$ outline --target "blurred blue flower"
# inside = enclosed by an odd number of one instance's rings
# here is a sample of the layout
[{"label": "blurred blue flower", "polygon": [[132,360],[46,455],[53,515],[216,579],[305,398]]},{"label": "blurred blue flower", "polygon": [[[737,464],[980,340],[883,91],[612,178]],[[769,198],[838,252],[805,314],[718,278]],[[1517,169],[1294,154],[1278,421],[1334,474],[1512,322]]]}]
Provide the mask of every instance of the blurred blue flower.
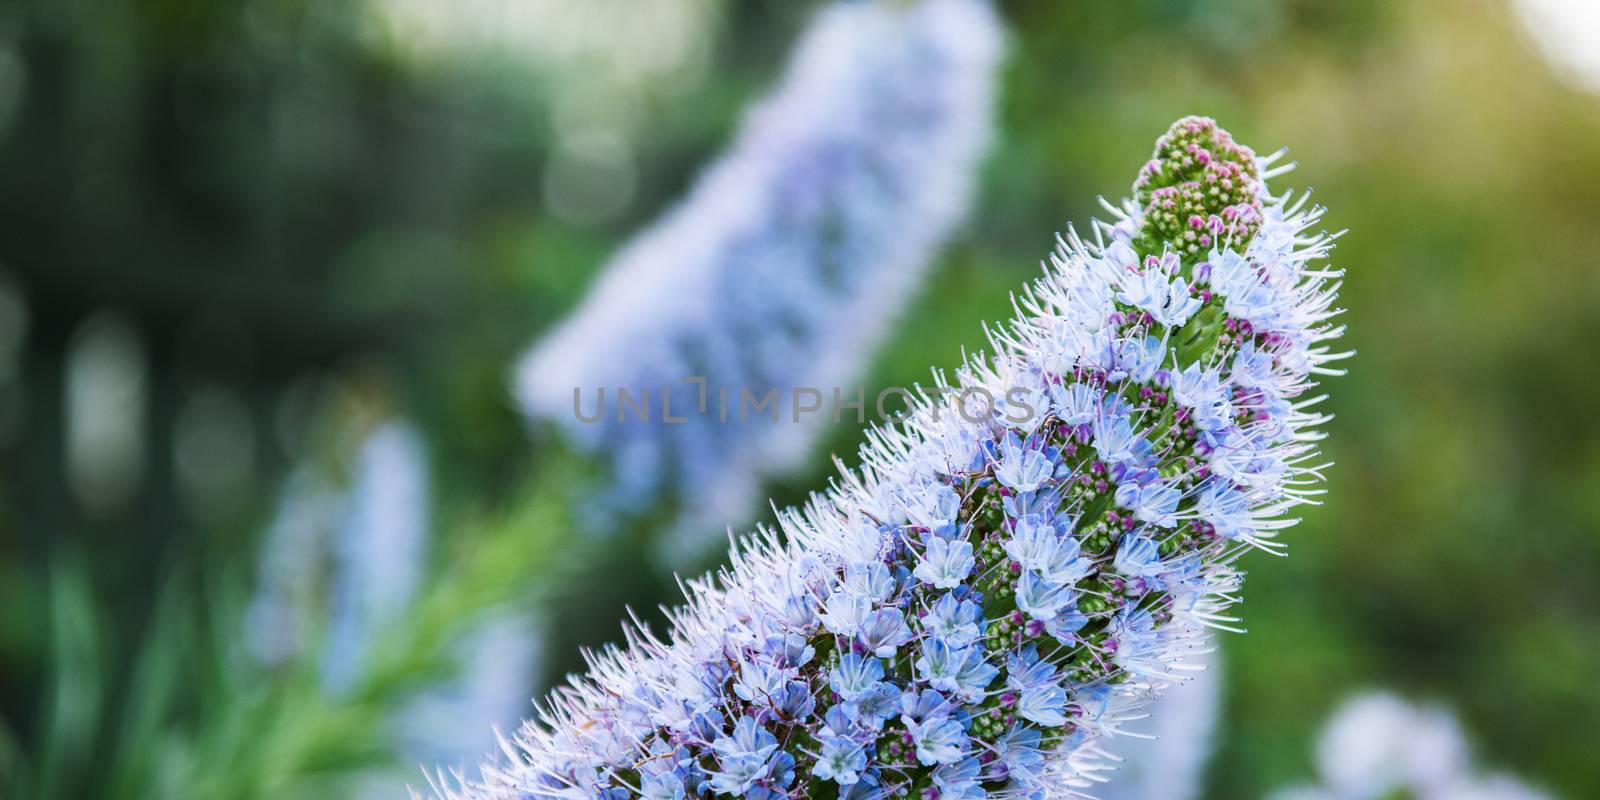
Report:
[{"label": "blurred blue flower", "polygon": [[[606,459],[613,484],[596,507],[638,512],[669,499],[679,515],[678,538],[664,546],[695,555],[707,536],[749,512],[760,478],[802,460],[826,411],[799,420],[794,390],[812,388],[831,404],[836,386],[847,403],[856,376],[966,212],[979,160],[988,146],[1001,41],[1000,24],[980,0],[936,0],[903,7],[881,2],[837,2],[821,11],[802,37],[780,85],[749,114],[726,154],[706,169],[685,199],[616,254],[581,307],[530,350],[516,367],[515,391],[529,420],[553,422],[577,447]],[[648,423],[623,408],[623,391],[650,410]],[[751,411],[770,391],[773,405]]]}]

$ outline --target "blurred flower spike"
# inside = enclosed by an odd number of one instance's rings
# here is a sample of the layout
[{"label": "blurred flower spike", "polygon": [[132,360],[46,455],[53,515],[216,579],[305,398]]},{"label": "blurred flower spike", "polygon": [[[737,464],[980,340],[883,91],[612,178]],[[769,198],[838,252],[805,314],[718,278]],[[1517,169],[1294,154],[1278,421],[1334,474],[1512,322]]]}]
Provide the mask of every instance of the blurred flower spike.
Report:
[{"label": "blurred flower spike", "polygon": [[[841,2],[825,6],[803,34],[781,82],[750,113],[726,152],[700,176],[686,198],[617,253],[584,303],[516,366],[516,394],[529,420],[551,423],[582,451],[605,463],[609,486],[591,506],[634,513],[669,505],[683,517],[678,528],[704,541],[752,509],[761,478],[807,457],[817,425],[733,424],[705,410],[723,398],[790,396],[803,387],[839,387],[855,378],[966,214],[979,164],[990,140],[995,82],[1002,54],[1001,24],[985,0],[927,0],[919,3]],[[592,405],[608,391],[633,397],[668,416],[688,414],[682,424],[622,424],[612,415],[585,425],[575,397]]]},{"label": "blurred flower spike", "polygon": [[[1321,210],[1265,188],[1273,158],[1257,159],[1209,121],[1190,117],[1175,124],[1138,180],[1142,201],[1125,201],[1112,224],[1095,223],[1088,239],[1069,232],[1043,276],[1017,299],[1018,317],[990,334],[995,355],[970,359],[942,389],[984,388],[995,398],[1021,386],[1040,413],[1020,416],[998,407],[976,421],[951,410],[952,392],[924,396],[909,421],[872,430],[858,470],[844,470],[832,488],[740,544],[719,576],[686,583],[687,605],[673,612],[669,637],[630,627],[625,646],[590,656],[590,672],[554,694],[479,781],[438,787],[449,798],[843,797],[852,800],[1083,796],[1112,769],[1114,737],[1148,702],[1199,668],[1213,629],[1234,629],[1241,554],[1255,548],[1277,552],[1292,509],[1320,495],[1316,377],[1333,374],[1337,273],[1320,265],[1334,237],[1313,231]],[[1184,210],[1231,225],[1196,259],[1187,258],[1189,236],[1166,233],[1160,193],[1200,175],[1226,174]]]}]

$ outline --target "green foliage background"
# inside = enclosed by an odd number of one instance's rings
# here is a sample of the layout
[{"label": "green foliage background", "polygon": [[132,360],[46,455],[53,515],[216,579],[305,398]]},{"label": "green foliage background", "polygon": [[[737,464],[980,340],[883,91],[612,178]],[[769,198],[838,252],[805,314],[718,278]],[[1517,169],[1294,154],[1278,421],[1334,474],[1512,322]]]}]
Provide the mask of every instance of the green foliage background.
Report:
[{"label": "green foliage background", "polygon": [[[382,764],[386,753],[367,744],[396,688],[436,673],[449,650],[449,619],[493,591],[554,613],[549,675],[581,667],[576,646],[614,639],[624,608],[672,601],[677,589],[641,557],[636,534],[571,550],[584,513],[559,511],[541,490],[568,479],[565,457],[529,443],[505,391],[505,368],[517,351],[576,302],[609,253],[679,194],[774,75],[807,7],[778,1],[716,4],[702,71],[662,75],[630,94],[637,190],[617,217],[580,225],[551,214],[539,183],[557,135],[550,106],[594,72],[469,53],[423,60],[371,29],[361,3],[28,0],[0,11],[0,61],[16,79],[0,122],[0,261],[29,300],[31,359],[5,388],[27,411],[0,443],[0,706],[10,744],[0,748],[0,783],[43,796],[337,796],[346,764]],[[1381,685],[1457,707],[1486,761],[1570,797],[1600,796],[1595,726],[1600,706],[1600,429],[1594,422],[1600,324],[1600,98],[1558,83],[1502,3],[1485,0],[1138,0],[1116,3],[1021,0],[1000,4],[1013,32],[997,137],[973,217],[869,371],[866,390],[911,383],[984,343],[979,322],[1009,315],[1009,293],[1034,276],[1056,230],[1096,214],[1096,196],[1122,196],[1156,135],[1181,114],[1208,113],[1261,151],[1288,144],[1301,166],[1278,184],[1313,186],[1341,240],[1352,374],[1331,382],[1331,494],[1291,535],[1291,558],[1252,557],[1244,611],[1251,634],[1226,640],[1226,706],[1207,796],[1250,798],[1310,775],[1315,727],[1350,690]],[[385,654],[391,667],[350,707],[331,708],[295,673],[239,685],[225,631],[251,575],[251,550],[294,449],[264,447],[251,498],[226,516],[200,519],[184,510],[171,465],[152,454],[138,502],[111,518],[76,511],[61,478],[59,354],[83,315],[107,306],[135,318],[152,350],[152,416],[158,426],[196,385],[223,383],[263,408],[304,375],[352,374],[380,362],[394,396],[427,430],[441,497],[429,609]],[[860,430],[831,428],[811,466],[771,487],[780,502],[796,502],[826,478],[828,453],[853,453]]]}]

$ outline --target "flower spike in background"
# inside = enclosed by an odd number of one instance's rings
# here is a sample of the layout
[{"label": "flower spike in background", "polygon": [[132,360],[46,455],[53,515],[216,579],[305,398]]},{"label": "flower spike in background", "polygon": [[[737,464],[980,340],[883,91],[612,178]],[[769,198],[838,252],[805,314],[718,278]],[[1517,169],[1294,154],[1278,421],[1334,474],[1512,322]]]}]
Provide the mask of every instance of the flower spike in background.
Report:
[{"label": "flower spike in background", "polygon": [[[679,518],[661,549],[676,563],[705,556],[707,547],[753,511],[760,480],[805,458],[817,426],[792,421],[788,398],[801,386],[825,392],[854,380],[966,213],[980,162],[990,140],[996,78],[1002,55],[1002,26],[986,0],[925,0],[917,3],[837,2],[821,11],[804,34],[777,89],[750,113],[726,153],[702,175],[684,200],[618,252],[578,311],[527,353],[515,369],[516,394],[529,420],[553,422],[579,450],[604,460],[612,488],[589,506],[635,514],[667,500]],[[746,421],[739,411],[745,391],[755,404],[772,392],[770,421],[758,410]]]},{"label": "flower spike in background", "polygon": [[440,788],[460,798],[904,797],[926,799],[1089,796],[1113,764],[1114,738],[1148,701],[1199,668],[1212,628],[1231,629],[1241,576],[1233,562],[1250,549],[1282,550],[1276,534],[1295,521],[1288,512],[1320,494],[1315,379],[1333,374],[1337,273],[1319,265],[1334,237],[1312,231],[1322,210],[1266,189],[1274,157],[1259,159],[1209,119],[1190,117],[1173,124],[1114,222],[1062,241],[1043,277],[1017,299],[1018,317],[991,334],[995,355],[971,360],[900,424],[871,430],[859,470],[845,470],[833,488],[742,543],[718,578],[690,582],[668,638],[629,628],[626,645],[590,657],[590,674],[557,691],[507,747],[508,762],[485,767],[483,780]]}]

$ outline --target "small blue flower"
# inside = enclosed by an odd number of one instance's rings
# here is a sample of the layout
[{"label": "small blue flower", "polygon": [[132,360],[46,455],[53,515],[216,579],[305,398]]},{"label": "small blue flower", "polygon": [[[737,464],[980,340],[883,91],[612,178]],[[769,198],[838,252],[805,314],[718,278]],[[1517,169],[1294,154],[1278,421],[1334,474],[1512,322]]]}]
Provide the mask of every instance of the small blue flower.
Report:
[{"label": "small blue flower", "polygon": [[887,682],[879,682],[868,689],[846,705],[852,716],[852,721],[871,730],[879,730],[887,719],[897,714],[902,694],[899,689]]},{"label": "small blue flower", "polygon": [[852,717],[851,704],[847,702],[834,704],[823,713],[823,728],[815,734],[819,737],[838,737],[851,738],[860,727]]},{"label": "small blue flower", "polygon": [[871,600],[842,587],[829,596],[820,619],[825,628],[836,635],[852,637],[858,633],[871,611],[872,605]]},{"label": "small blue flower", "polygon": [[883,800],[884,794],[881,789],[877,778],[871,774],[865,774],[857,782],[847,788],[841,787],[839,800]]},{"label": "small blue flower", "polygon": [[742,795],[759,780],[765,778],[768,772],[768,765],[765,758],[747,754],[722,755],[718,760],[718,769],[708,771],[710,788],[719,794]]},{"label": "small blue flower", "polygon": [[946,717],[950,715],[952,708],[941,693],[931,689],[924,689],[919,692],[915,691],[906,691],[900,699],[900,708],[903,723],[908,724]]},{"label": "small blue flower", "polygon": [[1181,407],[1192,408],[1223,396],[1222,379],[1220,373],[1214,368],[1208,368],[1196,361],[1184,369],[1174,373],[1171,386],[1173,400]]},{"label": "small blue flower", "polygon": [[1249,388],[1270,389],[1275,385],[1273,378],[1273,359],[1271,351],[1258,349],[1253,340],[1246,340],[1240,347],[1233,361],[1230,379],[1241,386]]},{"label": "small blue flower", "polygon": [[999,668],[989,662],[982,647],[975,645],[966,648],[956,656],[959,666],[955,676],[955,694],[964,701],[970,703],[978,703],[985,697],[985,691],[999,673]]},{"label": "small blue flower", "polygon": [[971,573],[975,564],[972,545],[965,540],[951,541],[936,537],[929,537],[921,560],[913,574],[924,583],[942,589],[953,589]]},{"label": "small blue flower", "polygon": [[883,608],[871,613],[862,624],[858,639],[879,658],[889,658],[894,656],[898,647],[911,640],[913,634],[907,624],[904,613],[897,608]]},{"label": "small blue flower", "polygon": [[894,591],[896,582],[888,567],[879,561],[861,565],[852,564],[846,569],[844,587],[856,595],[878,601],[886,600]]},{"label": "small blue flower", "polygon": [[854,653],[845,653],[832,671],[829,681],[830,687],[846,701],[854,700],[873,687],[883,678],[884,672],[882,662],[876,658],[867,657]]},{"label": "small blue flower", "polygon": [[999,459],[994,469],[995,478],[1003,485],[1018,492],[1032,492],[1038,489],[1051,477],[1054,467],[1039,449],[1025,446],[1014,432],[1009,432],[999,445]]},{"label": "small blue flower", "polygon": [[796,630],[808,630],[818,623],[816,603],[809,595],[791,594],[785,601],[781,618],[792,628]]},{"label": "small blue flower", "polygon": [[994,743],[1000,761],[1006,768],[1009,774],[1018,778],[1027,778],[1038,773],[1045,761],[1041,749],[1042,735],[1038,729],[1015,724]]},{"label": "small blue flower", "polygon": [[1072,644],[1074,640],[1072,635],[1083,628],[1088,623],[1088,617],[1075,606],[1068,606],[1059,612],[1055,618],[1045,621],[1046,631],[1063,644]]},{"label": "small blue flower", "polygon": [[1028,515],[1019,520],[1011,536],[1004,541],[1003,548],[1010,558],[1028,569],[1039,569],[1051,558],[1057,546],[1057,530],[1039,515]]},{"label": "small blue flower", "polygon": [[985,457],[984,438],[979,430],[965,423],[957,413],[945,417],[942,424],[931,432],[927,449],[921,452],[919,461],[935,474],[946,476],[980,471]]},{"label": "small blue flower", "polygon": [[954,593],[945,593],[922,620],[923,629],[933,636],[943,639],[953,645],[959,647],[975,642],[981,635],[979,624],[981,620],[981,610],[977,604],[967,600],[957,600]]},{"label": "small blue flower", "polygon": [[961,759],[966,753],[968,738],[960,721],[947,717],[937,717],[918,723],[907,723],[907,729],[912,737],[919,763],[926,765],[952,763]]},{"label": "small blue flower", "polygon": [[794,681],[787,684],[779,695],[773,699],[772,704],[773,709],[782,719],[798,719],[810,716],[816,705],[816,701],[807,684],[798,681]]},{"label": "small blue flower", "polygon": [[1169,273],[1164,269],[1153,269],[1128,275],[1123,282],[1124,290],[1117,295],[1120,301],[1149,313],[1161,325],[1171,327],[1181,326],[1203,305],[1199,299],[1190,296],[1188,284],[1181,278],[1168,279]]},{"label": "small blue flower", "polygon": [[1046,488],[1035,492],[1016,494],[1004,498],[1002,504],[1005,514],[1008,518],[1019,520],[1030,517],[1048,517],[1054,514],[1060,506],[1062,499],[1060,491],[1055,488]]},{"label": "small blue flower", "polygon": [[976,757],[969,757],[952,764],[944,764],[933,771],[932,780],[939,793],[938,800],[981,800],[987,796],[980,784],[981,765]]},{"label": "small blue flower", "polygon": [[1195,428],[1209,435],[1207,440],[1216,440],[1218,435],[1234,423],[1235,408],[1226,396],[1218,395],[1195,405],[1193,412]]},{"label": "small blue flower", "polygon": [[954,692],[956,685],[955,676],[960,666],[953,657],[958,652],[942,640],[934,638],[925,641],[915,665],[918,677],[927,682],[932,688],[945,692]]},{"label": "small blue flower", "polygon": [[883,547],[884,531],[877,525],[865,520],[856,520],[845,526],[840,539],[838,554],[849,564],[865,563],[876,561]]},{"label": "small blue flower", "polygon": [[1102,460],[1112,464],[1133,462],[1137,460],[1141,451],[1148,447],[1136,433],[1127,419],[1121,416],[1109,417],[1103,416],[1097,418],[1093,425],[1093,446]]},{"label": "small blue flower", "polygon": [[908,517],[913,524],[936,532],[948,529],[955,521],[959,512],[961,503],[960,495],[951,487],[934,481],[928,481],[913,487],[907,487],[900,495],[902,505]]},{"label": "small blue flower", "polygon": [[1076,593],[1069,587],[1063,584],[1055,583],[1031,570],[1024,570],[1017,583],[1015,601],[1018,608],[1033,618],[1042,621],[1053,620],[1059,611],[1076,601]]},{"label": "small blue flower", "polygon": [[1056,667],[1040,657],[1036,647],[1031,644],[1019,653],[1008,656],[1006,685],[1019,694],[1015,712],[1019,717],[1049,727],[1057,727],[1065,724],[1066,693],[1059,683]]},{"label": "small blue flower", "polygon": [[1267,281],[1254,264],[1231,249],[1221,251],[1213,250],[1210,256],[1210,284],[1223,299],[1223,309],[1231,318],[1248,321],[1256,327],[1269,328],[1281,325],[1292,317],[1292,299],[1280,293]]},{"label": "small blue flower", "polygon": [[1080,541],[1070,536],[1065,536],[1057,541],[1057,546],[1052,554],[1037,567],[1038,572],[1049,581],[1071,586],[1095,570],[1094,560],[1082,556]]},{"label": "small blue flower", "polygon": [[984,690],[998,674],[998,668],[988,663],[982,648],[975,645],[957,649],[941,639],[931,638],[924,642],[922,654],[915,663],[916,673],[934,689],[958,696],[965,702],[978,702],[984,695]]},{"label": "small blue flower", "polygon": [[[1049,393],[1045,387],[1036,384],[1024,386],[1013,386],[1003,395],[996,398],[995,417],[998,423],[1021,431],[1026,434],[1033,434],[1049,412],[1051,404]],[[1038,379],[1038,375],[1031,375],[1025,378],[1031,382]]]},{"label": "small blue flower", "polygon": [[1133,672],[1149,675],[1160,675],[1164,673],[1164,667],[1162,663],[1163,637],[1149,611],[1142,609],[1124,609],[1114,618],[1109,628],[1116,638],[1117,646],[1115,656],[1117,663]]},{"label": "small blue flower", "polygon": [[747,702],[767,704],[783,692],[785,684],[794,676],[794,671],[773,665],[757,662],[743,664],[739,679],[734,682],[732,688],[737,696]]},{"label": "small blue flower", "polygon": [[1176,525],[1176,511],[1183,494],[1177,489],[1160,482],[1141,484],[1125,483],[1119,486],[1115,494],[1115,499],[1118,504],[1131,510],[1137,520],[1164,528],[1170,528]]},{"label": "small blue flower", "polygon": [[821,747],[812,774],[821,780],[832,780],[842,787],[854,784],[860,779],[860,773],[867,766],[867,757],[864,745],[842,737],[824,737],[821,741]]},{"label": "small blue flower", "polygon": [[1095,684],[1079,687],[1075,690],[1074,701],[1083,710],[1082,719],[1091,723],[1101,721],[1110,710],[1113,697],[1113,688],[1105,684]]},{"label": "small blue flower", "polygon": [[683,800],[685,793],[684,783],[681,777],[669,773],[653,776],[647,776],[642,779],[641,793],[644,800]]},{"label": "small blue flower", "polygon": [[[773,756],[769,768],[769,782],[780,789],[787,788],[794,782],[795,774],[796,760],[793,755],[785,751],[780,751]],[[784,795],[774,792],[772,800],[777,800]]]},{"label": "small blue flower", "polygon": [[962,722],[951,717],[952,707],[938,691],[926,689],[919,694],[907,693],[901,697],[901,722],[912,736],[919,762],[925,765],[953,763],[962,757],[968,741]]},{"label": "small blue flower", "polygon": [[1051,388],[1052,405],[1057,417],[1064,423],[1075,427],[1088,424],[1099,415],[1101,396],[1096,388],[1086,383],[1055,384]]},{"label": "small blue flower", "polygon": [[1047,686],[1024,692],[1020,695],[1015,708],[1018,717],[1049,727],[1060,727],[1068,720],[1064,713],[1066,702],[1066,692],[1061,686]]},{"label": "small blue flower", "polygon": [[1166,344],[1162,339],[1154,336],[1133,336],[1117,341],[1114,345],[1114,368],[1108,373],[1107,380],[1114,383],[1126,380],[1138,383],[1148,382],[1162,365],[1167,355]]},{"label": "small blue flower", "polygon": [[1123,534],[1119,541],[1112,567],[1122,574],[1131,577],[1155,577],[1161,574],[1164,568],[1161,562],[1158,545],[1150,538],[1134,533]]},{"label": "small blue flower", "polygon": [[790,633],[786,635],[768,637],[766,651],[775,655],[779,664],[785,668],[797,669],[809,663],[816,650],[803,635]]},{"label": "small blue flower", "polygon": [[749,715],[739,718],[732,736],[723,736],[712,742],[712,750],[725,757],[753,756],[763,761],[777,749],[777,741],[775,736],[760,726],[757,720]]},{"label": "small blue flower", "polygon": [[1224,481],[1210,480],[1203,487],[1196,498],[1195,513],[1214,528],[1215,532],[1226,539],[1235,540],[1254,534],[1253,523],[1249,500],[1245,494]]},{"label": "small blue flower", "polygon": [[[1070,536],[1062,536],[1056,526],[1039,516],[1029,516],[1021,519],[1011,537],[1005,541],[1003,547],[1008,556],[1026,569],[1035,571],[1054,584],[1071,585],[1092,571],[1094,566],[1092,561],[1081,557],[1081,548],[1077,540]],[[1072,521],[1067,517],[1069,527]]]}]

